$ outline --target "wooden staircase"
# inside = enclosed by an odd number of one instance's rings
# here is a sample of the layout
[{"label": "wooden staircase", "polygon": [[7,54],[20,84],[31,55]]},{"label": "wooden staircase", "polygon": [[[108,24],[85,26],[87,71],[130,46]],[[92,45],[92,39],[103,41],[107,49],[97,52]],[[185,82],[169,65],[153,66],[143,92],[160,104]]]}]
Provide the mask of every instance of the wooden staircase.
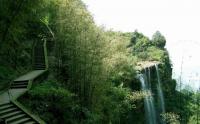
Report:
[{"label": "wooden staircase", "polygon": [[[10,89],[7,91],[9,95],[8,97],[10,97],[10,101],[2,104],[0,104],[0,119],[2,119],[3,120],[5,124],[45,124],[45,122],[38,117],[33,114],[22,105],[18,102],[17,103],[17,98],[18,98],[24,94],[27,90],[29,90],[34,82],[35,78],[36,79],[47,72],[48,70],[47,52],[46,47],[46,41],[43,41],[39,42],[39,41],[34,45],[33,52],[33,71],[30,72],[20,77],[12,82],[10,86]],[[15,94],[19,93],[18,94],[18,95]]]}]

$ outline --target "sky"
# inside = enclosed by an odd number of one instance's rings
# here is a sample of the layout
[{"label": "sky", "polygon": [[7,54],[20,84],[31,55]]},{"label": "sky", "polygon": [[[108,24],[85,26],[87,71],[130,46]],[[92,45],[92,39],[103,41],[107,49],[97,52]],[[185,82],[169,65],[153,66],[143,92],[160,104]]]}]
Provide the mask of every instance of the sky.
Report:
[{"label": "sky", "polygon": [[88,9],[92,14],[97,25],[99,26],[103,26],[107,29],[112,29],[116,31],[131,32],[137,29],[139,31],[151,38],[154,32],[158,30],[164,35],[167,41],[166,47],[170,54],[171,59],[173,66],[173,77],[178,78],[181,73],[181,64],[182,62],[182,77],[186,86],[188,83],[191,87],[196,88],[200,87],[200,56],[199,58],[200,50],[200,38],[199,40],[200,32],[200,0],[83,0],[86,5]]}]

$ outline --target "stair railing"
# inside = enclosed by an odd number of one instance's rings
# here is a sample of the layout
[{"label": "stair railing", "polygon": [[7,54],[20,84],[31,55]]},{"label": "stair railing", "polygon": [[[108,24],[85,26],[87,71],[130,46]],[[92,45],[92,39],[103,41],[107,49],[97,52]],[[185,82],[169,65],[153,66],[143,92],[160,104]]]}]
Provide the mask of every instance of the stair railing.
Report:
[{"label": "stair railing", "polygon": [[45,64],[45,70],[48,70],[48,61],[47,48],[47,42],[45,38],[43,45],[44,52]]},{"label": "stair railing", "polygon": [[7,91],[8,91],[9,100],[12,100],[13,96],[11,92],[10,91],[11,86],[13,82],[14,81],[10,81],[9,86]]},{"label": "stair railing", "polygon": [[34,59],[35,54],[35,49],[38,41],[34,41],[33,43],[32,50],[32,69],[34,64],[35,58]]}]

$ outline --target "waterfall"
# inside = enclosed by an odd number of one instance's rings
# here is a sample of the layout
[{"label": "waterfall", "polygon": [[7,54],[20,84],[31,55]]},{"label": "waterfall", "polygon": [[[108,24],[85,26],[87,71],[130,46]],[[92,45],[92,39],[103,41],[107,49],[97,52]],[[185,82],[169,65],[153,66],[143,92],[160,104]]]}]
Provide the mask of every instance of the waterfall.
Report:
[{"label": "waterfall", "polygon": [[150,91],[151,89],[151,71],[149,66],[148,68],[148,84]]},{"label": "waterfall", "polygon": [[[146,119],[146,123],[149,124],[157,124],[156,121],[157,123],[156,118],[156,116],[154,104],[154,100],[152,95],[150,94],[151,95],[146,95],[144,99],[144,104]],[[147,80],[148,80],[145,74],[140,74],[139,76],[140,84],[141,82],[142,91],[149,93],[151,93],[151,91],[148,85]]]},{"label": "waterfall", "polygon": [[158,66],[156,63],[155,65],[157,76],[158,84],[157,85],[157,89],[160,102],[161,108],[161,113],[165,113],[165,104],[164,99],[163,92],[161,84],[160,76]]}]

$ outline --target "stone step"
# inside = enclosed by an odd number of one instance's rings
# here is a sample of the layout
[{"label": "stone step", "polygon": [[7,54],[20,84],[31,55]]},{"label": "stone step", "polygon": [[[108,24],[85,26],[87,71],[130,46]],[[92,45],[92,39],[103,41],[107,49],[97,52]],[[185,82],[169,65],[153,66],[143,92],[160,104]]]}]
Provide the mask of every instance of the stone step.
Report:
[{"label": "stone step", "polygon": [[10,87],[12,88],[10,89],[18,89],[23,88],[27,88],[27,85],[15,85]]},{"label": "stone step", "polygon": [[15,108],[11,108],[1,111],[0,112],[0,116],[11,113],[17,111],[17,108],[13,107]]},{"label": "stone step", "polygon": [[44,52],[42,51],[40,52],[36,52],[34,53],[34,57],[37,56],[44,56]]},{"label": "stone step", "polygon": [[13,122],[7,124],[23,124],[32,120],[31,118],[27,117],[25,118],[23,118]]},{"label": "stone step", "polygon": [[37,52],[37,50],[39,50],[44,51],[44,47],[42,46],[40,46],[33,49],[35,50],[33,51]]},{"label": "stone step", "polygon": [[45,66],[45,63],[36,63],[33,65],[40,66]]},{"label": "stone step", "polygon": [[38,69],[42,68],[40,69],[45,68],[46,68],[46,66],[34,66],[34,68],[40,68]]},{"label": "stone step", "polygon": [[43,65],[36,65],[38,66],[34,66],[34,68],[45,68],[47,66]]},{"label": "stone step", "polygon": [[44,64],[40,64],[42,65],[34,65],[34,67],[46,67],[46,65]]},{"label": "stone step", "polygon": [[6,119],[7,123],[10,123],[21,119],[26,117],[26,114],[21,114],[17,115],[7,119],[7,121]]},{"label": "stone step", "polygon": [[7,109],[15,107],[11,104],[9,104],[1,107],[0,106],[0,111],[6,110]]},{"label": "stone step", "polygon": [[40,52],[38,51],[43,52],[44,51],[43,47],[37,47],[39,48],[35,48],[34,51],[35,52]]},{"label": "stone step", "polygon": [[45,62],[45,58],[35,58],[34,60],[35,64],[37,62]]},{"label": "stone step", "polygon": [[5,121],[6,119],[7,124],[36,124],[38,123],[27,115],[27,114],[20,110],[21,109],[17,107],[13,104],[11,103],[7,103],[5,104],[1,104],[0,107],[0,118],[4,119]]},{"label": "stone step", "polygon": [[43,64],[34,64],[35,67],[39,67],[37,66],[41,67],[45,67],[45,66],[44,62]]},{"label": "stone step", "polygon": [[44,42],[40,43],[37,43],[35,48],[42,47],[44,46]]},{"label": "stone step", "polygon": [[40,124],[35,122],[36,121],[30,121],[28,122],[23,123],[26,124]]},{"label": "stone step", "polygon": [[44,54],[44,49],[43,48],[41,49],[35,49],[34,54],[35,55],[40,54]]},{"label": "stone step", "polygon": [[8,103],[4,103],[6,104],[1,104],[0,106],[0,110],[7,107],[12,106],[12,104]]},{"label": "stone step", "polygon": [[34,67],[35,70],[45,70],[47,68],[45,67]]},{"label": "stone step", "polygon": [[41,45],[36,45],[35,49],[42,48],[44,48],[43,44],[39,44]]},{"label": "stone step", "polygon": [[16,116],[24,112],[21,111],[20,110],[10,113],[0,116],[1,118],[6,119]]},{"label": "stone step", "polygon": [[45,65],[45,61],[43,62],[39,62],[37,61],[33,64],[36,65]]},{"label": "stone step", "polygon": [[41,43],[37,44],[35,48],[37,48],[44,47],[44,43]]},{"label": "stone step", "polygon": [[47,68],[33,68],[36,70],[45,70]]},{"label": "stone step", "polygon": [[5,104],[0,104],[0,107],[7,106],[5,105],[10,105],[12,103],[3,103]]},{"label": "stone step", "polygon": [[14,81],[15,84],[19,84],[24,83],[24,84],[29,82],[26,80],[24,81]]},{"label": "stone step", "polygon": [[45,62],[45,58],[44,57],[42,58],[35,58],[34,60],[35,64],[37,62]]},{"label": "stone step", "polygon": [[36,58],[42,58],[43,57],[44,58],[45,57],[44,54],[37,54],[33,57]]},{"label": "stone step", "polygon": [[40,66],[45,66],[45,62],[43,63],[36,63],[33,65]]},{"label": "stone step", "polygon": [[45,65],[45,62],[37,62],[35,63],[33,64],[35,65]]},{"label": "stone step", "polygon": [[34,58],[45,58],[45,56],[43,55],[37,54],[39,55],[35,55]]},{"label": "stone step", "polygon": [[17,86],[28,85],[28,83],[12,83],[11,86]]}]

